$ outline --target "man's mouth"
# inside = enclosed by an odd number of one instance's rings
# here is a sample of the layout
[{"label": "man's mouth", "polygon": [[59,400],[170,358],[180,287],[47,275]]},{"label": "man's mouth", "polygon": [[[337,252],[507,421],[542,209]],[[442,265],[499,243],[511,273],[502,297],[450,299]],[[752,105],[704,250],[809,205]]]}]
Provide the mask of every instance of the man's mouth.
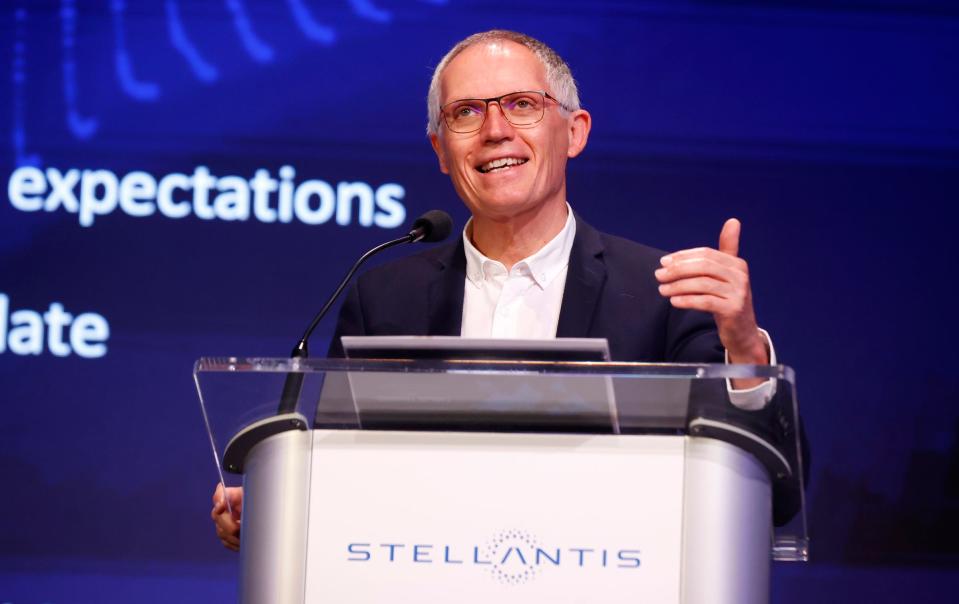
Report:
[{"label": "man's mouth", "polygon": [[521,165],[529,160],[525,158],[508,157],[495,159],[476,167],[479,172],[486,174],[487,173],[509,170],[512,166]]}]

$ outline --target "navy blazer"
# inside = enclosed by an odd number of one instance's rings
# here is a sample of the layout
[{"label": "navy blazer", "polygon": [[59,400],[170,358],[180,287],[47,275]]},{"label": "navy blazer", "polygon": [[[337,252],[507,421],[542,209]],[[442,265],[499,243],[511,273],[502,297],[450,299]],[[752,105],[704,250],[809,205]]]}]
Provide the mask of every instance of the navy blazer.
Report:
[{"label": "navy blazer", "polygon": [[[608,339],[612,361],[667,362],[724,362],[724,353],[712,316],[705,313],[674,308],[659,292],[654,273],[664,252],[618,237],[599,232],[576,215],[576,229],[557,329],[557,337],[595,337]],[[363,274],[349,292],[344,302],[329,353],[333,357],[344,356],[339,337],[346,335],[460,335],[466,274],[466,262],[462,239],[390,262]]]}]

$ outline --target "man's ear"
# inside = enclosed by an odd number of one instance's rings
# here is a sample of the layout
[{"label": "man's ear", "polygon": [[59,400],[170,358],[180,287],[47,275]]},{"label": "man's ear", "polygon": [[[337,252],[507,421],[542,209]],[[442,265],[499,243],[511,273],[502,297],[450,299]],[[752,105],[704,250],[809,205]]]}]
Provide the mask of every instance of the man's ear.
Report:
[{"label": "man's ear", "polygon": [[571,113],[569,118],[568,135],[568,144],[567,157],[573,158],[579,155],[585,147],[587,142],[591,126],[591,115],[585,110],[578,110]]},{"label": "man's ear", "polygon": [[444,151],[439,140],[439,135],[435,133],[429,135],[429,138],[434,151],[436,154],[438,159],[441,172],[445,174],[449,174],[449,172]]}]

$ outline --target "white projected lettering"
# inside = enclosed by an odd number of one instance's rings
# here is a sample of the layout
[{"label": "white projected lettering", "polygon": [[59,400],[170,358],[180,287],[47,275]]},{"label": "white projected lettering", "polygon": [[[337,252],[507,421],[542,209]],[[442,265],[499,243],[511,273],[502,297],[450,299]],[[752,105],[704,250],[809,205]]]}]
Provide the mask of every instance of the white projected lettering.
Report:
[{"label": "white projected lettering", "polygon": [[392,183],[388,183],[381,186],[376,190],[375,197],[376,205],[382,211],[376,213],[374,217],[374,222],[378,227],[385,228],[395,228],[401,225],[405,218],[405,208],[399,201],[404,197],[405,191],[401,185]]},{"label": "white projected lettering", "polygon": [[323,224],[333,219],[340,227],[355,224],[365,227],[396,228],[405,222],[406,212],[403,202],[405,187],[396,183],[386,183],[376,188],[363,181],[331,183],[313,178],[296,184],[296,172],[292,166],[281,166],[276,180],[267,169],[257,169],[251,179],[233,175],[217,176],[201,164],[190,174],[174,172],[158,177],[144,171],[132,171],[121,177],[112,171],[103,169],[91,170],[24,167],[17,168],[10,176],[7,190],[9,202],[15,209],[26,212],[64,212],[77,214],[80,226],[91,227],[97,218],[118,211],[132,217],[146,217],[157,214],[174,220],[193,215],[203,220],[245,221],[251,218],[264,223],[290,223],[296,221],[311,225]]},{"label": "white projected lettering", "polygon": [[157,184],[155,180],[150,174],[140,171],[135,171],[126,175],[120,183],[119,198],[119,203],[123,211],[128,215],[138,217],[149,216],[155,212],[155,207],[150,201],[157,195]]},{"label": "white projected lettering", "polygon": [[82,172],[81,185],[81,194],[79,202],[79,220],[82,225],[88,226],[93,224],[95,216],[110,214],[117,206],[117,200],[118,182],[117,178],[112,172],[105,170],[86,170]]},{"label": "white projected lettering", "polygon": [[351,222],[353,207],[352,199],[357,199],[359,211],[358,222],[364,226],[370,226],[373,222],[373,202],[374,192],[370,186],[362,182],[342,182],[337,186],[337,202],[336,223],[342,225],[347,225]]},{"label": "white projected lettering", "polygon": [[9,296],[0,292],[0,354],[7,352],[17,355],[42,355],[45,349],[54,356],[66,357],[72,354],[86,358],[99,358],[107,353],[106,343],[110,334],[108,321],[100,314],[89,312],[80,314],[75,317],[58,302],[50,303],[48,310],[43,313],[27,309],[11,311]]},{"label": "white projected lettering", "polygon": [[[297,215],[304,222],[308,224],[323,224],[331,218],[335,209],[336,201],[336,194],[331,186],[327,182],[316,180],[307,180],[295,191],[294,208]],[[317,199],[317,206],[315,209],[311,206],[314,195]]]}]

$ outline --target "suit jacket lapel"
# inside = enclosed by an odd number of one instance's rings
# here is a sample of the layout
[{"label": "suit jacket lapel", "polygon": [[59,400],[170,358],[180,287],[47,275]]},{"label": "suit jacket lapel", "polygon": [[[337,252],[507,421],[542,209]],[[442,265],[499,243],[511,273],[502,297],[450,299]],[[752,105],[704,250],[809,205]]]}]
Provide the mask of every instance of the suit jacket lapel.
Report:
[{"label": "suit jacket lapel", "polygon": [[[577,230],[570,256],[566,282],[557,329],[557,337],[588,337],[593,323],[596,309],[606,277],[606,268],[602,258],[604,247],[598,232],[575,214]],[[442,249],[435,259],[437,269],[430,282],[428,294],[428,335],[461,335],[463,302],[466,273],[466,262],[462,239],[457,243]]]},{"label": "suit jacket lapel", "polygon": [[606,277],[606,268],[602,257],[604,249],[599,233],[574,213],[576,220],[576,234],[570,255],[569,264],[557,330],[557,337],[588,337],[594,321],[596,309]]},{"label": "suit jacket lapel", "polygon": [[464,247],[461,237],[456,244],[444,248],[435,260],[437,269],[430,282],[428,290],[428,335],[448,335],[459,336],[461,332],[464,292],[466,273],[466,264]]}]

